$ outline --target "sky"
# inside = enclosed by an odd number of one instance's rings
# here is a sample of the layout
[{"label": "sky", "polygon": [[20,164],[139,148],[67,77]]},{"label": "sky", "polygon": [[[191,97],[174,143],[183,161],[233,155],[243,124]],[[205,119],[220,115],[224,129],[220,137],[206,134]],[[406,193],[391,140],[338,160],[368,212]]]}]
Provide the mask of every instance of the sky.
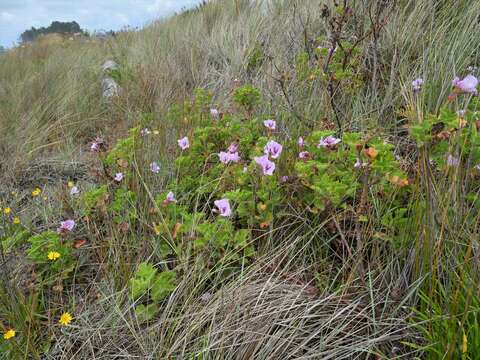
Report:
[{"label": "sky", "polygon": [[77,21],[82,28],[90,31],[97,30],[118,30],[125,26],[135,27],[144,25],[155,19],[170,15],[174,12],[198,4],[201,0],[84,0],[80,1],[72,0],[0,0],[0,46],[9,47],[15,43],[23,31],[32,27],[47,27],[53,21]]}]

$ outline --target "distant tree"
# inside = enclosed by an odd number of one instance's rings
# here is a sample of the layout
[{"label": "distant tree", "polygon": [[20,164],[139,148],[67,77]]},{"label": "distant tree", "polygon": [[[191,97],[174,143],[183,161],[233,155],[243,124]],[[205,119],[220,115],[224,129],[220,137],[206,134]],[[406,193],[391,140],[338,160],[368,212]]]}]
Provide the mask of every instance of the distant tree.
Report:
[{"label": "distant tree", "polygon": [[2,46],[0,44],[0,54],[2,54],[6,52],[6,49]]},{"label": "distant tree", "polygon": [[20,37],[21,41],[23,42],[27,42],[32,41],[34,40],[36,36],[40,35],[38,30],[34,27],[33,27],[29,30],[27,30],[22,33]]},{"label": "distant tree", "polygon": [[75,21],[69,22],[64,22],[54,21],[47,27],[43,27],[36,29],[34,26],[30,29],[25,31],[21,34],[20,39],[22,43],[34,41],[38,36],[43,35],[54,33],[66,34],[85,33],[81,28],[79,24]]}]

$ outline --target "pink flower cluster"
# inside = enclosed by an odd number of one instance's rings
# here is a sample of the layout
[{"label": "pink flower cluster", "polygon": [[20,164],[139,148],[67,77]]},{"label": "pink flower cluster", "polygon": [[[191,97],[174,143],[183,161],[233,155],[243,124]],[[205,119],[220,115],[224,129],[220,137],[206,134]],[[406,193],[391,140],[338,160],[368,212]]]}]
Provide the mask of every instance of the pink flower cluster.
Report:
[{"label": "pink flower cluster", "polygon": [[186,150],[190,146],[188,137],[184,137],[178,140],[178,144],[182,150]]},{"label": "pink flower cluster", "polygon": [[299,153],[299,158],[302,159],[308,159],[310,155],[308,151],[303,151]]},{"label": "pink flower cluster", "polygon": [[217,208],[212,211],[219,213],[218,214],[223,217],[227,217],[231,216],[232,212],[229,201],[228,199],[220,199],[222,200],[218,200],[214,201],[214,204],[216,207]]},{"label": "pink flower cluster", "polygon": [[61,222],[59,228],[57,228],[57,232],[60,233],[67,233],[72,231],[76,225],[74,220],[69,219]]},{"label": "pink flower cluster", "polygon": [[323,147],[330,148],[341,142],[342,141],[338,138],[335,138],[335,137],[331,135],[325,138],[321,138],[319,143],[317,146],[318,148]]},{"label": "pink flower cluster", "polygon": [[223,164],[227,164],[231,162],[235,162],[236,163],[240,161],[240,157],[238,154],[238,152],[233,153],[227,152],[220,152],[218,155],[220,160]]},{"label": "pink flower cluster", "polygon": [[90,149],[92,152],[96,152],[100,151],[105,150],[105,143],[103,139],[99,137],[97,137],[91,144]]},{"label": "pink flower cluster", "polygon": [[304,137],[299,137],[298,142],[299,147],[302,148],[305,146],[305,142],[303,138]]},{"label": "pink flower cluster", "polygon": [[231,162],[238,163],[241,159],[238,153],[238,145],[237,143],[233,143],[229,146],[228,151],[224,152],[223,151],[218,154],[220,160],[223,164],[227,164]]},{"label": "pink flower cluster", "polygon": [[282,153],[283,147],[282,145],[272,140],[271,140],[265,145],[264,150],[264,152],[265,154],[270,156],[274,159],[277,159],[280,155]]},{"label": "pink flower cluster", "polygon": [[170,203],[177,202],[177,201],[173,192],[171,191],[169,192],[168,192],[164,201],[163,200],[163,205],[166,206],[170,204]]},{"label": "pink flower cluster", "polygon": [[275,171],[275,163],[269,160],[268,155],[263,155],[265,156],[255,157],[254,160],[255,162],[262,167],[263,173],[265,175],[269,175],[269,176],[273,175],[274,169]]},{"label": "pink flower cluster", "polygon": [[220,118],[220,114],[219,110],[215,108],[211,108],[210,111],[211,116],[215,119],[219,119]]},{"label": "pink flower cluster", "polygon": [[418,78],[412,81],[412,87],[415,92],[420,91],[423,84],[423,80],[422,78]]},{"label": "pink flower cluster", "polygon": [[461,81],[459,77],[455,77],[452,82],[452,86],[462,92],[476,94],[477,92],[477,87],[479,82],[477,78],[476,77],[472,75],[468,75],[463,79]]},{"label": "pink flower cluster", "polygon": [[[261,166],[264,175],[272,176],[276,167],[275,163],[268,158],[277,159],[281,154],[283,150],[283,146],[279,143],[273,140],[269,140],[264,148],[264,153],[265,155],[253,158],[257,164]],[[265,127],[270,131],[276,130],[276,123],[273,119],[268,119],[263,122]]]},{"label": "pink flower cluster", "polygon": [[264,126],[268,129],[272,131],[276,129],[276,122],[274,120],[270,119],[264,121]]},{"label": "pink flower cluster", "polygon": [[152,162],[150,165],[150,170],[154,173],[158,174],[160,171],[160,167],[157,162]]}]

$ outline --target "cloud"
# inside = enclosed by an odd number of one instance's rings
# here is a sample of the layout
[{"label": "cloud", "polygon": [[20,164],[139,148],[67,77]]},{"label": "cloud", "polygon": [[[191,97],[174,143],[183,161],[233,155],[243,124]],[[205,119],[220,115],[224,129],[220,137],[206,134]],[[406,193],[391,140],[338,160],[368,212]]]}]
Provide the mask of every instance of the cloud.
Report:
[{"label": "cloud", "polygon": [[0,11],[0,18],[3,22],[4,21],[10,22],[15,19],[15,16],[12,14],[6,11],[2,11],[1,13]]},{"label": "cloud", "polygon": [[127,26],[141,26],[157,18],[169,15],[186,7],[197,5],[201,0],[84,0],[80,2],[76,2],[69,0],[0,0],[0,45],[9,46],[15,42],[23,31],[32,27],[48,26],[53,21],[77,21],[81,27],[90,31],[102,29],[107,30],[117,30]]}]

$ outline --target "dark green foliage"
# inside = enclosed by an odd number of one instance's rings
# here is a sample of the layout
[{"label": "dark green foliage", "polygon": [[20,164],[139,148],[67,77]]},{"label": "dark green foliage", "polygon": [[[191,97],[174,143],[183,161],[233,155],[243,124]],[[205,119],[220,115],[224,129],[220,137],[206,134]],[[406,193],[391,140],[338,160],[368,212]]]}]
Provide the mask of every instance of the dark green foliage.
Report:
[{"label": "dark green foliage", "polygon": [[79,24],[75,21],[69,22],[64,22],[54,21],[49,25],[51,26],[38,28],[33,27],[29,30],[24,31],[20,36],[21,42],[30,42],[34,40],[41,35],[45,35],[55,33],[63,34],[67,34],[84,33]]}]

